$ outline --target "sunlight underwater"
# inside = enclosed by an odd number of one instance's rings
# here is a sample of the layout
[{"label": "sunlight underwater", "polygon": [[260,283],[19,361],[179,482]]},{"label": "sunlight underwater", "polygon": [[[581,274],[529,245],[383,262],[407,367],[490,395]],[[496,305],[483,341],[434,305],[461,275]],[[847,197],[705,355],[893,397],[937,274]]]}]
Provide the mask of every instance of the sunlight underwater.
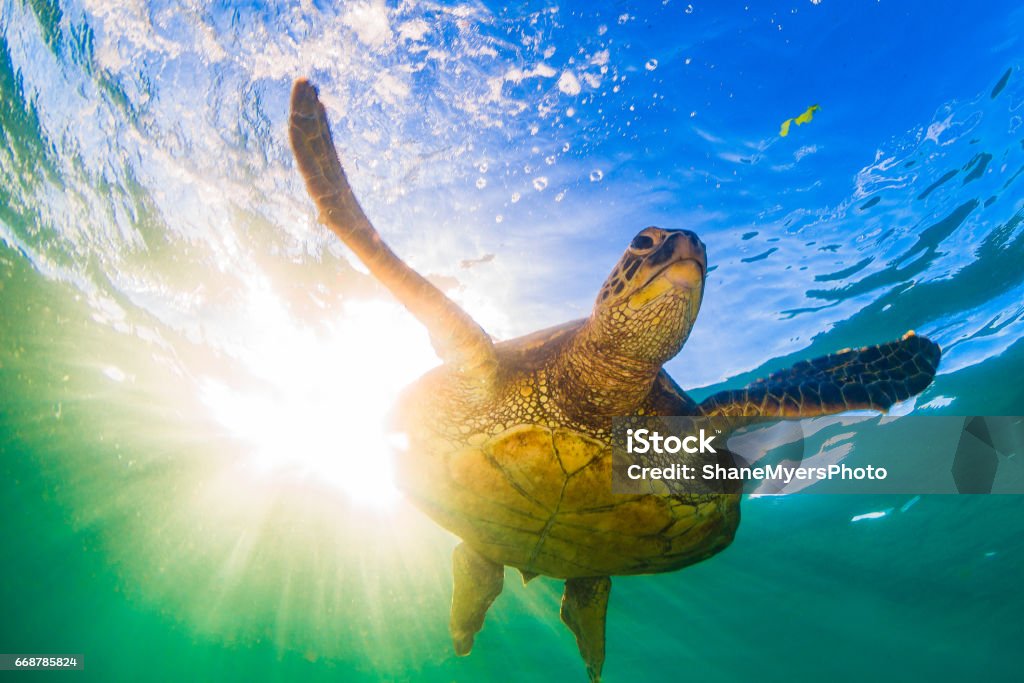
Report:
[{"label": "sunlight underwater", "polygon": [[[815,180],[798,172],[816,150],[781,149],[777,121],[764,121],[764,139],[741,141],[694,128],[713,163],[739,167],[747,177],[701,176],[735,190],[740,205],[778,174],[795,173],[774,206],[721,212],[666,203],[626,169],[610,191],[620,161],[604,143],[619,134],[615,121],[593,113],[601,101],[646,99],[665,63],[628,71],[610,38],[629,27],[612,17],[587,27],[578,58],[566,64],[528,26],[555,26],[554,9],[519,19],[467,4],[447,8],[416,4],[248,10],[172,14],[172,3],[114,5],[88,0],[56,17],[12,0],[2,0],[2,123],[11,144],[1,151],[6,210],[0,217],[4,268],[32,282],[26,264],[49,280],[50,299],[27,289],[22,309],[7,286],[11,315],[46,355],[4,358],[6,366],[28,368],[62,392],[44,421],[23,423],[24,438],[48,444],[36,457],[72,527],[96,534],[124,593],[204,638],[236,644],[272,643],[278,655],[337,661],[368,676],[408,677],[449,660],[446,620],[451,538],[409,507],[392,484],[388,411],[402,387],[437,362],[423,330],[379,289],[317,224],[292,163],[283,132],[288,86],[294,75],[314,74],[336,123],[335,139],[353,162],[353,185],[385,237],[501,339],[583,315],[639,215],[701,227],[713,263],[702,321],[713,311],[748,310],[698,325],[682,356],[668,366],[687,387],[738,384],[792,360],[901,333],[916,323],[945,347],[942,373],[916,409],[963,411],[951,375],[999,358],[1024,336],[1024,243],[1019,185],[1024,160],[1019,140],[1024,93],[1017,71],[1000,89],[940,106],[936,116],[876,151],[838,203],[814,203]],[[527,591],[509,581],[506,610],[488,616],[488,630],[543,643],[514,652],[520,667],[579,676],[573,645],[557,622],[558,586],[538,581]],[[644,598],[664,604],[682,595],[697,627],[709,629],[728,578],[696,567],[706,591],[651,577]],[[768,529],[785,505],[806,515],[791,535],[810,538],[824,513],[815,503],[761,499],[748,536]],[[481,677],[501,673],[513,654],[487,640],[463,670]],[[853,521],[902,520],[927,505],[904,502],[856,512]],[[729,601],[790,581],[780,564],[770,565]],[[629,641],[644,615],[631,611],[610,622],[609,643]],[[30,314],[42,307],[62,329],[57,342]],[[829,114],[827,104],[788,138],[798,137]],[[609,669],[642,665],[633,653],[620,653]],[[584,258],[562,260],[587,235]],[[607,199],[608,192],[636,199],[628,208]],[[677,666],[657,653],[642,666]],[[724,609],[725,627],[743,617]]]}]

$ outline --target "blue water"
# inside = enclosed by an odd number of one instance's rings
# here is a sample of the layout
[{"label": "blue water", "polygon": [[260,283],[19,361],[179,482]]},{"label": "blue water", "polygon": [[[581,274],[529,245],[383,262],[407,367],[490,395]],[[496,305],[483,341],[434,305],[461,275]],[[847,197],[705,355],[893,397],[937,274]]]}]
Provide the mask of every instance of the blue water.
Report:
[{"label": "blue water", "polygon": [[[646,225],[695,230],[708,246],[710,271],[701,315],[686,348],[666,368],[697,398],[820,353],[892,339],[913,328],[944,346],[935,384],[897,411],[955,415],[1024,413],[1024,212],[1024,8],[1009,2],[528,3],[179,4],[0,0],[0,539],[0,652],[83,652],[87,678],[99,680],[585,680],[574,642],[557,618],[560,585],[544,578],[522,588],[511,573],[470,658],[455,659],[447,636],[451,537],[406,504],[393,488],[380,424],[400,387],[435,362],[424,334],[318,225],[290,156],[285,127],[290,81],[305,74],[318,83],[356,192],[386,240],[502,339],[586,314],[602,281],[633,234]],[[1017,680],[1020,664],[1022,506],[1014,496],[793,496],[748,500],[736,542],[720,556],[675,574],[616,580],[609,614],[606,680]],[[813,119],[780,135],[781,124],[814,106]]]}]

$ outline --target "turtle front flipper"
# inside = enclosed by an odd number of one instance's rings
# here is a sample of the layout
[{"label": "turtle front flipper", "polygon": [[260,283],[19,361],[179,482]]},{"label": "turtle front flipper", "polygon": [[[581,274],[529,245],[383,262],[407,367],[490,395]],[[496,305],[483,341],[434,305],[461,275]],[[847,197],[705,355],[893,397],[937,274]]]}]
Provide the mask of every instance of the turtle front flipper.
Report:
[{"label": "turtle front flipper", "polygon": [[935,374],[941,355],[940,347],[928,339],[909,332],[900,340],[853,350],[847,350],[799,363],[788,369],[777,372],[737,390],[727,390],[713,395],[700,404],[702,414],[710,416],[755,416],[791,418],[820,416],[861,409],[887,410],[896,402],[908,399],[927,388]]},{"label": "turtle front flipper", "polygon": [[561,619],[574,633],[580,653],[586,665],[589,678],[592,683],[599,683],[605,655],[605,629],[607,608],[611,585],[610,577],[595,577],[570,579],[566,581],[561,607]]},{"label": "turtle front flipper", "polygon": [[443,360],[475,380],[484,381],[491,379],[496,369],[496,359],[492,341],[485,331],[464,311],[435,286],[398,258],[382,240],[363,212],[351,189],[333,143],[325,110],[319,99],[316,88],[305,79],[298,79],[292,89],[289,130],[292,148],[309,193],[319,209],[319,220],[340,238],[366,266],[428,330],[435,349]]},{"label": "turtle front flipper", "polygon": [[504,567],[485,558],[464,543],[460,543],[453,552],[453,564],[454,584],[450,623],[450,630],[455,651],[458,656],[468,655],[471,651],[475,635],[482,627],[487,610],[503,589]]}]

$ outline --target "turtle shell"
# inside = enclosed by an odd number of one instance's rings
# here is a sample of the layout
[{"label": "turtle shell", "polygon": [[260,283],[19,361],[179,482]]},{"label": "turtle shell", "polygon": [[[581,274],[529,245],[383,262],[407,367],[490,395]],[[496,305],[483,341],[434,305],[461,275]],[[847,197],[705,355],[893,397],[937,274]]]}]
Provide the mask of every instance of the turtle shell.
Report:
[{"label": "turtle shell", "polygon": [[[466,405],[450,371],[442,367],[422,378],[407,395],[401,414],[410,447],[399,460],[400,485],[419,507],[490,560],[528,572],[562,578],[667,572],[705,559],[729,545],[739,521],[737,495],[672,496],[612,494],[612,456],[610,428],[575,423],[558,404],[548,384],[549,361],[573,330],[573,323],[498,345],[503,377],[497,390],[480,404]],[[663,372],[639,410],[649,414],[694,414],[696,407]]]}]

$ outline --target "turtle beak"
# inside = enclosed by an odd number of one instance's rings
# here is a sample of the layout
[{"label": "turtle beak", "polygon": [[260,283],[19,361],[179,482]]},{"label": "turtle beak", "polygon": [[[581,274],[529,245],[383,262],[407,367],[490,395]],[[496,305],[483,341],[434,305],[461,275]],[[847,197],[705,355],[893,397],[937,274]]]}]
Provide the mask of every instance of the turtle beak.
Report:
[{"label": "turtle beak", "polygon": [[658,269],[650,279],[652,281],[657,278],[664,277],[675,286],[693,288],[703,283],[707,268],[706,247],[693,231],[677,230],[672,232],[655,253],[649,257],[648,264]]},{"label": "turtle beak", "polygon": [[706,254],[704,245],[692,232],[679,230],[672,232],[659,247],[657,251],[649,256],[645,266],[654,270],[653,274],[628,298],[628,305],[635,310],[643,308],[672,291],[679,291],[683,290],[695,295],[698,302],[702,296],[706,267]]},{"label": "turtle beak", "polygon": [[674,286],[682,288],[695,288],[703,282],[704,278],[704,270],[700,263],[692,259],[676,262],[664,269],[659,275],[665,278]]}]

